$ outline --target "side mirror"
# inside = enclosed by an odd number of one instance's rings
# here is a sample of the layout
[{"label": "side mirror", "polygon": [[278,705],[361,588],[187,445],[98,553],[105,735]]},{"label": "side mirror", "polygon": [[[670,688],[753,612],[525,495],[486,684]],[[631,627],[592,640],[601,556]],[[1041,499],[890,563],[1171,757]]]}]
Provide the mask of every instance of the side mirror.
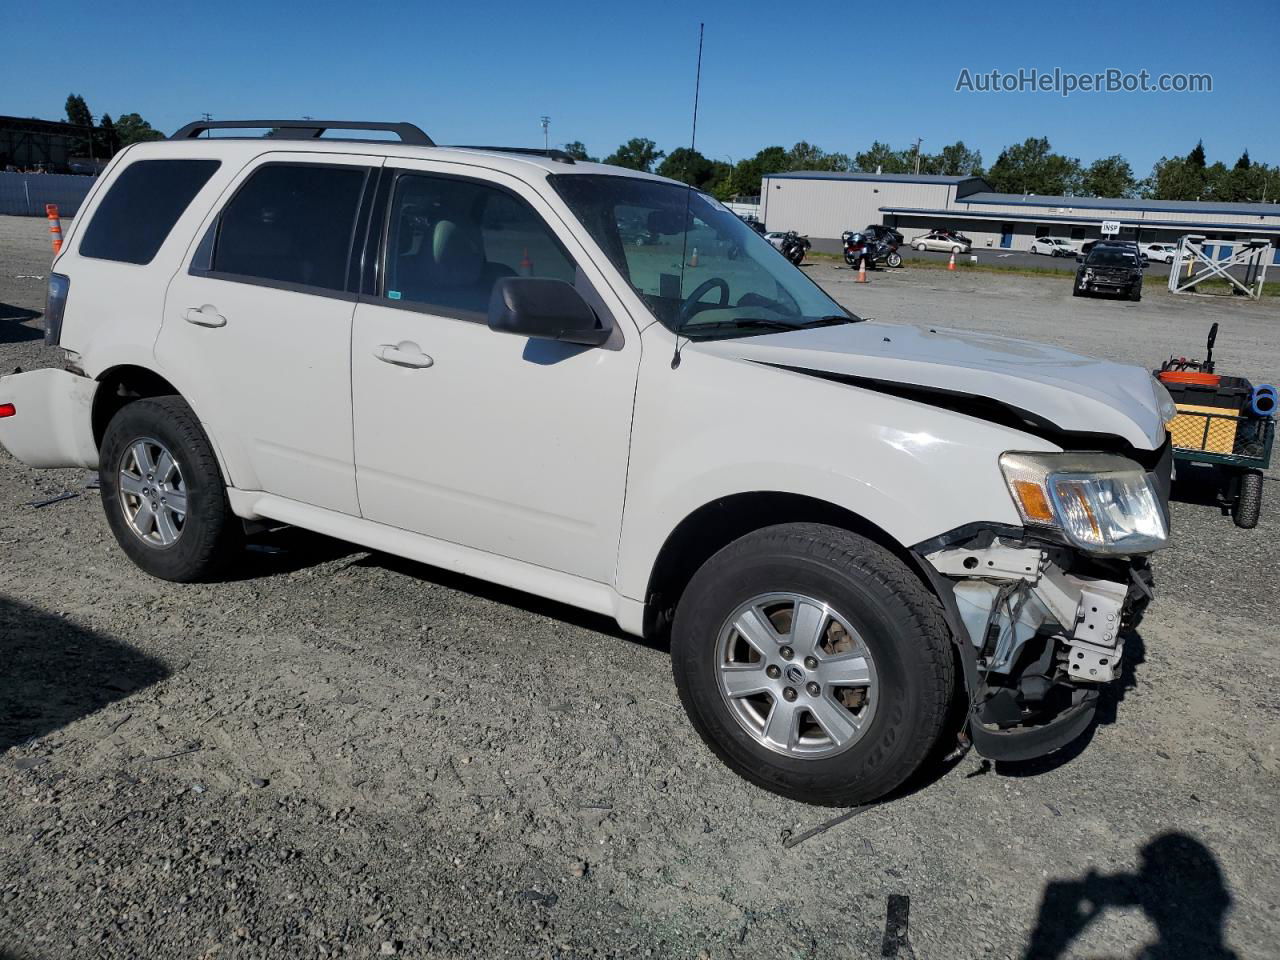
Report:
[{"label": "side mirror", "polygon": [[611,331],[600,324],[595,312],[572,285],[562,280],[542,278],[504,277],[495,282],[489,303],[487,325],[493,331],[529,337],[598,347],[607,341]]}]

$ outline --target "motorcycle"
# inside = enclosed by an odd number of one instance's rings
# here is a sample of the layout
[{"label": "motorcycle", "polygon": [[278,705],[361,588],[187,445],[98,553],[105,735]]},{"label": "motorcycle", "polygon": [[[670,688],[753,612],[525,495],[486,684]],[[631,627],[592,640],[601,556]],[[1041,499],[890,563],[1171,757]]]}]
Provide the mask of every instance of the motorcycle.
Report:
[{"label": "motorcycle", "polygon": [[873,237],[858,231],[847,231],[842,234],[844,246],[844,259],[850,267],[858,266],[864,258],[868,267],[873,270],[877,269],[877,263],[884,262],[890,269],[901,266],[902,258],[898,252],[898,244],[890,239]]},{"label": "motorcycle", "polygon": [[770,241],[789,261],[798,266],[802,263],[807,252],[810,248],[811,244],[807,237],[799,235],[796,231],[788,231],[770,238]]}]

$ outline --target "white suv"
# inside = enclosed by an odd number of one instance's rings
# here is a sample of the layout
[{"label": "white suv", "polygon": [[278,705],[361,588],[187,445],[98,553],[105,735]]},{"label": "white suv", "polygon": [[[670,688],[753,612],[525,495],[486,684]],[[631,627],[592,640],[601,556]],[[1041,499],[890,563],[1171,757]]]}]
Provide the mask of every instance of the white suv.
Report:
[{"label": "white suv", "polygon": [[[247,525],[287,523],[607,614],[634,635],[669,635],[677,689],[698,733],[733,769],[761,786],[809,802],[846,805],[883,797],[957,737],[998,759],[1037,756],[1066,744],[1091,723],[1100,683],[1119,676],[1124,634],[1151,596],[1147,556],[1166,544],[1170,399],[1146,371],[996,336],[863,321],[851,315],[716,200],[669,180],[538,151],[438,146],[412,125],[258,121],[193,124],[165,142],[135,145],[116,156],[78,215],[50,276],[46,338],[65,350],[66,366],[0,378],[0,442],[31,466],[100,468],[105,516],[120,546],[142,570],[176,582],[212,578],[237,560]],[[321,137],[335,128],[390,130],[401,142]],[[654,242],[624,242],[639,219]]]}]

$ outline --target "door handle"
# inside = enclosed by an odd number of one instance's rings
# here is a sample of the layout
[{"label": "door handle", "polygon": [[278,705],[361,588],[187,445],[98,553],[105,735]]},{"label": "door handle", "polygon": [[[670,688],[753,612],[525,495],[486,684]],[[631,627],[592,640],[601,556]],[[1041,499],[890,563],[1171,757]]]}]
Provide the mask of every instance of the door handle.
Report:
[{"label": "door handle", "polygon": [[378,359],[391,364],[411,368],[426,368],[432,366],[434,362],[432,357],[423,353],[418,344],[410,341],[403,341],[397,344],[384,344],[377,346],[374,350],[374,356]]},{"label": "door handle", "polygon": [[227,322],[225,317],[219,313],[214,305],[206,304],[200,307],[188,308],[184,315],[187,322],[198,325],[215,328],[224,326]]}]

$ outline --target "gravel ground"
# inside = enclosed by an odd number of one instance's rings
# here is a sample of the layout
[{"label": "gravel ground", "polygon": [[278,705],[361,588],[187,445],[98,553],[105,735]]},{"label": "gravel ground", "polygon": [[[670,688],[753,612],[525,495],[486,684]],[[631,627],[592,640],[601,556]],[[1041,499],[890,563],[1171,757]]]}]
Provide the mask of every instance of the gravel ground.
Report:
[{"label": "gravel ground", "polygon": [[[1280,696],[1277,692],[1276,473],[1267,482],[1272,509],[1255,531],[1239,531],[1192,486],[1174,506],[1177,544],[1158,558],[1158,600],[1127,650],[1132,667],[1084,744],[1040,763],[992,767],[972,755],[925,778],[913,792],[789,848],[782,845],[833,814],[770,796],[733,777],[700,744],[679,709],[666,652],[622,635],[607,621],[534,598],[295,531],[256,543],[227,583],[181,587],[146,578],[115,547],[82,471],[35,472],[0,454],[0,957],[660,957],[769,958],[1170,957],[1275,956],[1280,938],[1280,836],[1276,814]],[[1171,351],[1198,355],[1208,323],[1221,320],[1220,367],[1274,383],[1280,365],[1277,307],[1152,293],[1141,303],[1072,300],[1061,281],[903,270],[858,287],[844,268],[819,263],[811,274],[859,313],[1016,333],[1150,366]],[[43,291],[48,255],[43,221],[0,218],[0,370],[56,363],[38,338]],[[79,496],[37,510],[28,502],[66,490]]]}]

